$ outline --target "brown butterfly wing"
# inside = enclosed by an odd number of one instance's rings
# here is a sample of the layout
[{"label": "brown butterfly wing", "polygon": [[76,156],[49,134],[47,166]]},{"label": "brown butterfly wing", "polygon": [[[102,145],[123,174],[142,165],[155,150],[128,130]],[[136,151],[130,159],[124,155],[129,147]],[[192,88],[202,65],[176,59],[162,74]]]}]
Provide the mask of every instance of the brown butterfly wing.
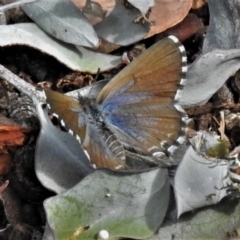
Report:
[{"label": "brown butterfly wing", "polygon": [[99,128],[96,124],[88,123],[87,126],[87,132],[86,137],[83,143],[83,146],[90,156],[90,160],[92,164],[93,164],[98,168],[120,169],[124,169],[126,167],[125,162],[125,153],[124,149],[122,145],[115,137],[111,132],[109,135],[109,131],[107,129],[103,129]]},{"label": "brown butterfly wing", "polygon": [[[58,115],[60,119],[64,120],[64,123],[68,129],[70,129],[83,140],[85,138],[86,128],[86,124],[85,122],[84,115],[80,113],[83,112],[82,107],[79,103],[79,102],[70,97],[60,93],[47,89],[45,89],[45,91],[46,99],[50,106],[52,112]],[[82,120],[80,124],[79,123],[79,115],[82,116]]]},{"label": "brown butterfly wing", "polygon": [[186,69],[186,58],[184,49],[175,39],[167,38],[157,43],[147,50],[121,72],[103,88],[98,97],[97,101],[100,105],[105,120],[111,129],[125,145],[129,146],[144,152],[144,153],[164,151],[176,141],[181,133],[183,125],[182,119],[183,113],[179,113],[175,106],[175,96],[181,84],[181,79],[185,79]]},{"label": "brown butterfly wing", "polygon": [[182,46],[179,42],[175,42],[169,38],[165,38],[152,46],[144,52],[136,59],[113,78],[103,89],[98,96],[97,101],[100,104],[116,92],[116,90],[126,85],[131,81],[134,80],[134,84],[128,92],[150,92],[158,94],[162,97],[162,101],[166,102],[170,102],[174,97],[177,91],[180,86],[180,80],[186,78],[186,71],[181,68],[185,67],[187,62],[183,63],[183,59],[186,55],[184,50],[180,50]]},{"label": "brown butterfly wing", "polygon": [[[106,133],[95,123],[91,120],[91,116],[86,116],[86,112],[83,111],[83,106],[80,105],[80,103],[72,98],[60,93],[46,89],[45,91],[47,102],[48,102],[53,113],[57,114],[59,118],[64,120],[64,123],[68,129],[72,130],[74,134],[80,137],[84,148],[89,156],[91,163],[95,165],[98,168],[103,168],[120,169],[125,168],[125,158],[123,150],[124,150],[120,143],[115,138],[111,137]],[[85,106],[86,109],[89,106]]]}]

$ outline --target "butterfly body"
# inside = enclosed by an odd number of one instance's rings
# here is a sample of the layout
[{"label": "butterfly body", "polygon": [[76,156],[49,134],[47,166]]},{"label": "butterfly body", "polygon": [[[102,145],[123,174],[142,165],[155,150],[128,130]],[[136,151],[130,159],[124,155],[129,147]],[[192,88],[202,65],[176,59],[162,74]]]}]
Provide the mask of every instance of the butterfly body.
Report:
[{"label": "butterfly body", "polygon": [[[125,168],[125,163],[126,159],[123,145],[111,131],[108,127],[105,121],[97,107],[97,105],[92,102],[91,104],[85,104],[85,112],[84,116],[89,116],[85,119],[86,123],[86,135],[83,141],[82,145],[86,151],[91,153],[90,159],[94,159],[98,158],[98,166],[100,165],[104,167],[104,162],[108,162],[111,158],[111,168],[117,168],[115,169]],[[91,142],[93,138],[97,144],[92,145]],[[104,153],[102,153],[102,149],[105,149]],[[101,159],[98,157],[101,156]]]},{"label": "butterfly body", "polygon": [[175,148],[174,144],[182,140],[180,136],[184,129],[184,124],[182,120],[185,114],[177,102],[179,95],[178,89],[180,88],[186,73],[186,59],[184,55],[184,49],[176,39],[172,37],[163,40],[144,52],[139,58],[134,61],[111,80],[99,93],[95,99],[90,99],[81,97],[77,100],[72,98],[50,90],[45,91],[47,99],[53,111],[59,115],[64,121],[67,127],[71,129],[81,140],[81,144],[88,153],[90,157],[90,161],[98,167],[104,167],[116,169],[128,168],[128,159],[129,155],[137,160],[146,158],[151,162],[157,164],[161,161],[161,157],[166,154],[170,154]]}]

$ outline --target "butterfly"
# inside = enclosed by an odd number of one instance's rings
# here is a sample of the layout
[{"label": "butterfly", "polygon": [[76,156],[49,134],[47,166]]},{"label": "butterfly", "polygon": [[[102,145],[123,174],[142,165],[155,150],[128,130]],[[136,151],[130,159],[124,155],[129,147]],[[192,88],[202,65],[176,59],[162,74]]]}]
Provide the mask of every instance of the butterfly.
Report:
[{"label": "butterfly", "polygon": [[181,89],[186,82],[187,62],[186,54],[184,48],[175,36],[170,36],[153,45],[127,66],[103,87],[94,98],[80,96],[76,99],[48,89],[45,89],[46,100],[52,111],[60,117],[65,125],[71,133],[75,135],[89,156],[90,161],[96,168],[125,169],[142,164],[144,161],[151,165],[157,165],[167,156],[171,155],[176,149],[178,144],[184,142],[185,121],[184,123],[185,112],[177,103],[180,97]]}]

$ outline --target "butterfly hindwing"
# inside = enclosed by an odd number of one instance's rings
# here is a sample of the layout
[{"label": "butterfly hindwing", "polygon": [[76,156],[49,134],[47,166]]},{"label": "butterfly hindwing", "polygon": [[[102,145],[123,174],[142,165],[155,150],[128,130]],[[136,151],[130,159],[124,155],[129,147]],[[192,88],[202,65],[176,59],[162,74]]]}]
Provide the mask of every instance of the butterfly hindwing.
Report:
[{"label": "butterfly hindwing", "polygon": [[87,154],[90,159],[90,161],[95,167],[100,168],[107,168],[118,169],[125,168],[125,157],[124,150],[122,144],[118,141],[114,135],[110,133],[108,129],[103,129],[100,123],[94,122],[91,116],[87,114],[87,110],[89,107],[88,101],[82,101],[82,103],[70,97],[54,91],[46,89],[45,92],[46,98],[49,103],[52,112],[58,115],[60,119],[64,120],[64,124],[67,129],[71,132],[75,134],[78,139],[81,140],[81,143]]}]

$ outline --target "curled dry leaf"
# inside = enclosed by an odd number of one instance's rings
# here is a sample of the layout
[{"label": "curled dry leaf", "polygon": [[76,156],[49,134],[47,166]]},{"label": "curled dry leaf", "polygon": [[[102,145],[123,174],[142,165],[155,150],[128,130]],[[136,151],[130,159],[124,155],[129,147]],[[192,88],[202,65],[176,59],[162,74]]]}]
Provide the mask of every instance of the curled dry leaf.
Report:
[{"label": "curled dry leaf", "polygon": [[12,161],[12,151],[14,151],[16,147],[22,145],[26,138],[26,133],[30,132],[29,131],[29,130],[22,128],[18,126],[8,126],[4,125],[6,126],[0,126],[0,175],[4,175],[8,173],[11,167]]},{"label": "curled dry leaf", "polygon": [[193,0],[192,7],[192,9],[197,9],[203,6],[207,1],[208,0]]},{"label": "curled dry leaf", "polygon": [[230,171],[234,172],[233,173],[240,175],[240,167],[237,168]]},{"label": "curled dry leaf", "polygon": [[8,148],[16,147],[22,145],[24,141],[26,138],[26,133],[30,132],[29,131],[28,129],[22,128],[18,126],[0,126],[0,152],[7,152],[8,150]]},{"label": "curled dry leaf", "polygon": [[26,139],[26,135],[25,134],[30,131],[28,130],[20,127],[15,124],[12,120],[0,115],[0,175],[4,175],[8,173],[11,167],[12,161],[12,151],[14,151],[16,147],[22,145],[25,139]]},{"label": "curled dry leaf", "polygon": [[83,9],[86,4],[87,0],[71,0],[75,5],[76,6],[81,10]]},{"label": "curled dry leaf", "polygon": [[144,37],[147,38],[155,34],[162,32],[168,28],[172,27],[178,23],[183,20],[188,13],[192,5],[192,0],[181,0],[177,1],[167,0],[155,0],[155,6],[151,8],[151,12],[148,20],[152,25],[148,34]]},{"label": "curled dry leaf", "polygon": [[[0,173],[1,177],[2,175],[6,175],[9,172],[12,165],[12,154],[7,152],[8,153],[0,153]],[[0,190],[1,192],[1,188]]]},{"label": "curled dry leaf", "polygon": [[179,23],[171,28],[167,29],[164,33],[164,35],[173,35],[177,37],[181,42],[185,40],[197,32],[201,29],[205,27],[204,26],[202,22],[195,14],[191,13],[189,13],[184,19],[184,20]]},{"label": "curled dry leaf", "polygon": [[119,48],[121,46],[113,43],[111,43],[109,42],[104,39],[100,38],[100,44],[97,50],[98,52],[103,53],[109,53]]}]

